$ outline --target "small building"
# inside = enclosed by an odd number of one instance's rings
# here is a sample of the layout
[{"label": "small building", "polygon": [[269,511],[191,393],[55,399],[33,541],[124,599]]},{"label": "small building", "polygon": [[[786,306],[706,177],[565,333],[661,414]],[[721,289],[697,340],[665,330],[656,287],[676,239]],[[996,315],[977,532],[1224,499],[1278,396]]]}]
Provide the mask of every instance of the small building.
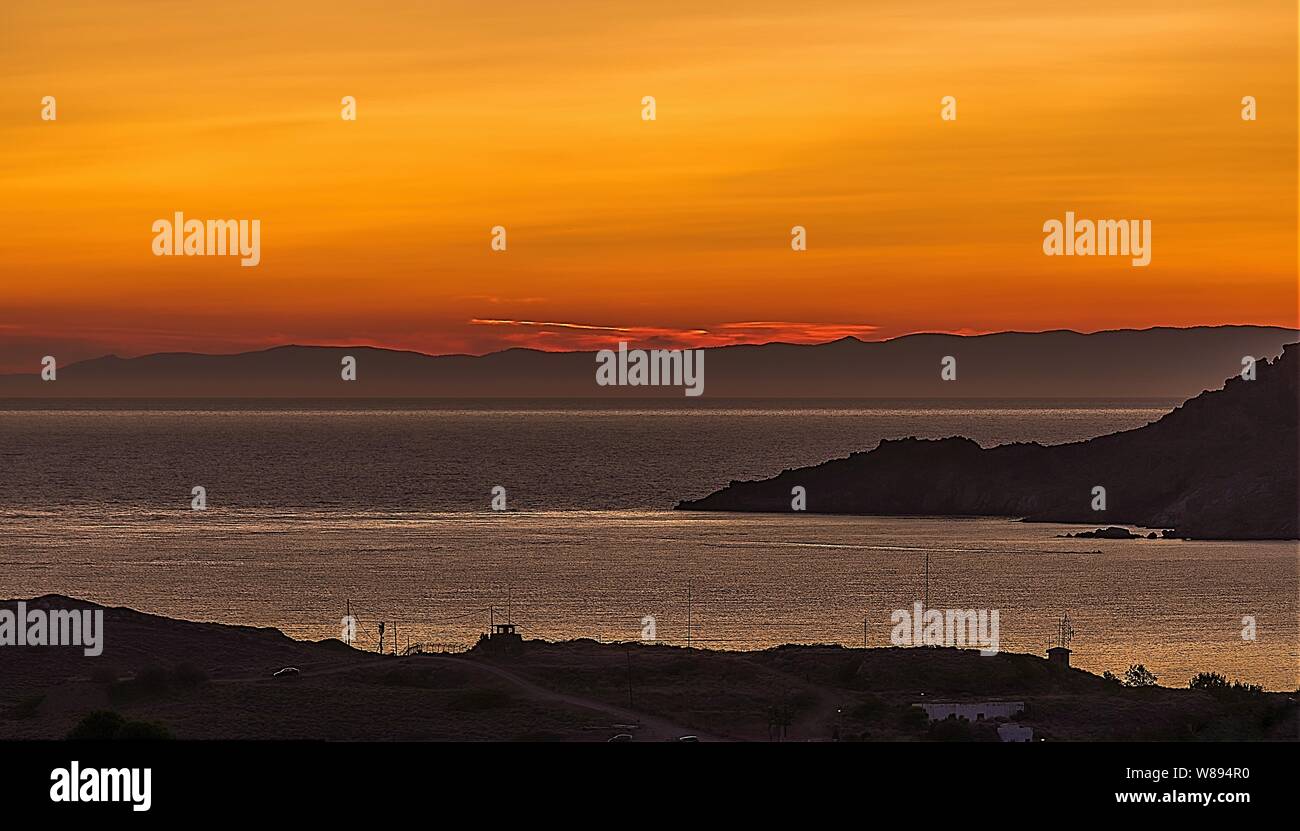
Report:
[{"label": "small building", "polygon": [[1063,646],[1056,646],[1047,649],[1047,657],[1050,663],[1057,664],[1066,667],[1070,667],[1070,660],[1071,650]]},{"label": "small building", "polygon": [[970,721],[977,721],[1000,718],[1011,718],[1025,711],[1023,702],[988,701],[986,702],[934,702],[918,703],[914,705],[923,709],[932,722],[951,718],[961,718]]},{"label": "small building", "polygon": [[521,635],[517,633],[515,625],[510,623],[493,624],[490,631],[481,635],[475,648],[495,653],[520,651],[523,646],[523,640]]},{"label": "small building", "polygon": [[1002,742],[1031,742],[1033,738],[1033,728],[1028,726],[1010,723],[1006,723],[998,726],[997,730],[999,738]]}]

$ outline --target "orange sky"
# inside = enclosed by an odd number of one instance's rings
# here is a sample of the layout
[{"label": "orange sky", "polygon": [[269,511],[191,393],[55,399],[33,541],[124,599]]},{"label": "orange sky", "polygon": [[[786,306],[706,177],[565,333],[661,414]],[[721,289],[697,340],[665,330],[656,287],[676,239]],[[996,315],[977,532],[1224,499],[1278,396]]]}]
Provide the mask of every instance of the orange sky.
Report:
[{"label": "orange sky", "polygon": [[[36,371],[35,360],[171,350],[235,351],[281,343],[367,343],[439,352],[484,352],[512,345],[583,349],[621,339],[695,344],[891,336],[911,332],[1297,322],[1297,10],[1295,0],[1048,3],[899,0],[810,2],[327,2],[4,2],[0,9],[0,262],[0,371]],[[1042,223],[1071,209],[1082,217],[1151,219],[1153,262],[1135,269],[1126,258],[1045,258]],[[262,265],[249,269],[226,257],[153,257],[151,223],[178,210],[191,217],[261,219]],[[508,251],[489,250],[491,226],[508,228]],[[791,251],[790,226],[807,227],[809,250]],[[358,98],[358,121],[339,119],[341,96]],[[1242,95],[1258,98],[1259,120],[1240,119]],[[958,120],[939,119],[942,96],[958,98]],[[641,96],[657,97],[658,120],[641,120]],[[44,95],[57,97],[57,122],[39,119]]]}]

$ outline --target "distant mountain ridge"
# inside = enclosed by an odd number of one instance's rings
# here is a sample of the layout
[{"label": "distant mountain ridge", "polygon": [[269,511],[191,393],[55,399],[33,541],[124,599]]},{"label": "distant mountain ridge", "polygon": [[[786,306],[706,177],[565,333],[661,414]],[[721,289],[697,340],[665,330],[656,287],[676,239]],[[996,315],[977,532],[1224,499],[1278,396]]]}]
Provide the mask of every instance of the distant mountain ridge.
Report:
[{"label": "distant mountain ridge", "polygon": [[[1240,371],[1242,356],[1271,357],[1299,335],[1295,330],[1258,325],[1108,331],[1085,334],[1064,330],[1033,333],[1010,332],[984,335],[915,334],[872,343],[850,338],[814,345],[776,343],[707,348],[705,356],[703,396],[691,402],[722,398],[1188,398]],[[161,353],[126,359],[111,355],[58,367],[57,381],[41,381],[36,366],[30,375],[0,375],[0,398],[197,398],[681,398],[680,387],[601,387],[595,383],[595,352],[557,353],[515,348],[486,355],[430,355],[365,346],[286,346],[238,354]],[[343,382],[340,371],[344,355],[357,358],[357,380]],[[956,359],[957,380],[940,379],[940,363],[947,355]]]},{"label": "distant mountain ridge", "polygon": [[[1300,344],[1289,344],[1278,359],[1257,364],[1255,380],[1232,376],[1220,390],[1202,393],[1145,427],[1062,445],[1015,443],[984,449],[968,438],[882,440],[874,449],[758,481],[736,482],[701,499],[680,502],[678,509],[791,513],[793,487],[804,487],[808,512],[874,515],[987,515],[1022,517],[1031,521],[1132,525],[1173,530],[1178,536],[1202,539],[1298,539],[1297,467],[1300,463]],[[1105,509],[1095,511],[1096,487],[1104,488]]]}]

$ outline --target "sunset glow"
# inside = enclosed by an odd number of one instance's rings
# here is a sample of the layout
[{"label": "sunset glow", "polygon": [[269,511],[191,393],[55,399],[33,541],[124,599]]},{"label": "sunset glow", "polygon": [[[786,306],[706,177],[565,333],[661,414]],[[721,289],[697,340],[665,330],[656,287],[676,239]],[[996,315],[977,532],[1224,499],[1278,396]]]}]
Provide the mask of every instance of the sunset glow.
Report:
[{"label": "sunset glow", "polygon": [[[916,331],[971,332],[1227,324],[1297,325],[1297,10],[1293,0],[1264,4],[1246,15],[1232,2],[1091,3],[1081,7],[993,2],[971,17],[964,2],[656,3],[610,10],[603,2],[571,3],[561,12],[536,3],[245,3],[80,2],[55,4],[18,0],[0,10],[9,38],[0,61],[1,234],[0,371],[33,371],[41,354],[68,359],[179,350],[231,352],[289,343],[363,343],[439,353],[509,348],[593,349],[623,340],[691,345],[890,337]],[[1071,210],[1082,216],[1150,219],[1154,231],[1151,265],[1136,269],[1125,259],[1044,257],[1042,224]],[[196,217],[260,219],[262,262],[250,269],[229,258],[154,257],[150,224],[179,210]],[[489,249],[491,227],[508,228],[508,251]],[[790,228],[807,228],[808,251],[791,251]],[[940,121],[940,99],[955,96],[959,119]],[[57,121],[40,120],[41,97],[57,98]],[[340,100],[355,95],[357,121],[340,120]],[[1258,121],[1239,117],[1245,95],[1258,99]],[[657,120],[641,120],[644,95],[656,97]]]}]

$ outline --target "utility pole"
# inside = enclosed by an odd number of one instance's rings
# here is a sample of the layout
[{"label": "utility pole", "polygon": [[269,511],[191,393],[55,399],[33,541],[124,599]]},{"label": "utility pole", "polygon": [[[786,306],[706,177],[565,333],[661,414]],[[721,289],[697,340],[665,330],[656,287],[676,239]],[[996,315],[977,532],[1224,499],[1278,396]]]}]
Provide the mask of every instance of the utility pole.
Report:
[{"label": "utility pole", "polygon": [[867,617],[864,616],[863,621],[863,649],[865,650],[867,647],[867,634],[868,622]]}]

